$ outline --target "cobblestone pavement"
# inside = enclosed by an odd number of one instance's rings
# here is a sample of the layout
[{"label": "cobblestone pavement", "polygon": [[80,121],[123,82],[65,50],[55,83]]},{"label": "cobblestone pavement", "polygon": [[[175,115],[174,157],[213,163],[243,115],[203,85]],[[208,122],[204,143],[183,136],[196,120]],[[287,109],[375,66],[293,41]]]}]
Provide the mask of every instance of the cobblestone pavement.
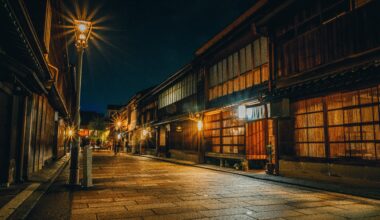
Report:
[{"label": "cobblestone pavement", "polygon": [[91,190],[74,192],[72,204],[72,219],[182,219],[324,219],[345,219],[349,218],[372,219],[380,219],[380,205],[379,201],[365,199],[313,190],[305,188],[263,181],[241,176],[188,166],[183,166],[142,157],[122,155],[116,157],[111,154],[101,153],[95,153],[93,165],[94,186]]}]

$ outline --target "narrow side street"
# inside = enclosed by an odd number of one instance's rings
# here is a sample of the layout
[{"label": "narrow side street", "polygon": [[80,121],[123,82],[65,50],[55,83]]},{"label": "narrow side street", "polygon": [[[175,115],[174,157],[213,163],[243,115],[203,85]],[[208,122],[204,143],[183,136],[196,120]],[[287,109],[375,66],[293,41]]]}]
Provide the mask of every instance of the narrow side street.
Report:
[{"label": "narrow side street", "polygon": [[[94,153],[94,187],[86,191],[79,191],[73,192],[71,210],[72,219],[170,219],[270,219],[274,218],[291,219],[342,219],[353,218],[380,219],[380,205],[378,201],[357,198],[340,194],[335,194],[298,187],[257,180],[247,177],[188,166],[179,165],[136,156],[122,155],[114,156],[110,153]],[[42,199],[40,203],[50,201]],[[56,197],[57,203],[60,198]]]}]

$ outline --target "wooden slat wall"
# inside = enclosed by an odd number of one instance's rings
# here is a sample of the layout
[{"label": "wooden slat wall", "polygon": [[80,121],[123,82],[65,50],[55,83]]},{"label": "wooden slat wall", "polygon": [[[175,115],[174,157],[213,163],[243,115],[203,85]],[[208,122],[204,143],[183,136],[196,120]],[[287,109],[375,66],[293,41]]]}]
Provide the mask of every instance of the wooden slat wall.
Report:
[{"label": "wooden slat wall", "polygon": [[[337,60],[375,48],[380,47],[380,28],[377,27],[380,22],[380,12],[379,14],[380,5],[379,1],[373,1],[350,12],[348,0],[341,0],[339,1],[331,1],[331,5],[326,6],[326,8],[321,10],[312,10],[314,14],[312,14],[308,17],[302,18],[301,14],[307,14],[306,11],[310,11],[310,4],[302,11],[295,12],[293,17],[289,17],[289,22],[277,27],[277,38],[278,43],[277,52],[279,58],[278,62],[279,70],[278,72],[279,76],[286,76],[302,72],[321,65],[330,63]],[[336,15],[331,15],[331,10],[335,5],[340,7]],[[318,7],[317,3],[314,7]],[[292,27],[287,29],[284,27]],[[324,20],[327,15],[328,17]]]},{"label": "wooden slat wall", "polygon": [[[197,151],[197,132],[198,132],[196,124],[194,121],[187,121],[183,122],[179,122],[175,124],[172,124],[172,128],[170,132],[170,136],[169,143],[171,149],[181,150],[186,151]],[[183,130],[180,132],[176,131],[176,126],[180,126]]]}]

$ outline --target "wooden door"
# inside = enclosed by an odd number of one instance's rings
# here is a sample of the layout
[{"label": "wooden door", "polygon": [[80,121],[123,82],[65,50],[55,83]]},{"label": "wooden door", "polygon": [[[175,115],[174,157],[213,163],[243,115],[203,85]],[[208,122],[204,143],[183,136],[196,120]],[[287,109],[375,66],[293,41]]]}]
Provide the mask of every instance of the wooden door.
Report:
[{"label": "wooden door", "polygon": [[262,160],[263,160],[267,158],[266,154],[266,150],[265,148],[266,142],[265,137],[266,139],[265,128],[265,120],[258,120],[260,121],[256,121],[247,123],[246,142],[246,151],[247,159]]}]

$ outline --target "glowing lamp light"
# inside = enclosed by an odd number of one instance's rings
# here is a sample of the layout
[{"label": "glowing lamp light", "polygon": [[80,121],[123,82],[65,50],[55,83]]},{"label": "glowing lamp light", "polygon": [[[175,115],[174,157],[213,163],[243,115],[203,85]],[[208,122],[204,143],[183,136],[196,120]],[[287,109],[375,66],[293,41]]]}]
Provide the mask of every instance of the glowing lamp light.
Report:
[{"label": "glowing lamp light", "polygon": [[84,24],[79,24],[78,26],[78,30],[81,32],[85,32],[88,28],[88,26]]},{"label": "glowing lamp light", "polygon": [[246,115],[246,107],[244,105],[240,105],[238,108],[238,118],[241,119],[245,119]]},{"label": "glowing lamp light", "polygon": [[142,132],[143,136],[145,136],[149,133],[148,132],[145,128]]},{"label": "glowing lamp light", "polygon": [[68,139],[72,139],[74,137],[75,133],[75,131],[73,127],[68,127],[66,132],[66,136]]},{"label": "glowing lamp light", "polygon": [[83,34],[80,34],[79,36],[79,40],[85,40],[86,38],[87,37]]},{"label": "glowing lamp light", "polygon": [[86,48],[88,39],[91,33],[92,27],[92,23],[88,21],[78,20],[74,20],[75,33],[76,39],[76,46],[79,48]]},{"label": "glowing lamp light", "polygon": [[198,132],[199,130],[200,132],[203,128],[203,123],[200,119],[197,123]]},{"label": "glowing lamp light", "polygon": [[70,129],[68,132],[68,136],[71,137],[72,137],[74,132],[72,132],[74,131]]}]

